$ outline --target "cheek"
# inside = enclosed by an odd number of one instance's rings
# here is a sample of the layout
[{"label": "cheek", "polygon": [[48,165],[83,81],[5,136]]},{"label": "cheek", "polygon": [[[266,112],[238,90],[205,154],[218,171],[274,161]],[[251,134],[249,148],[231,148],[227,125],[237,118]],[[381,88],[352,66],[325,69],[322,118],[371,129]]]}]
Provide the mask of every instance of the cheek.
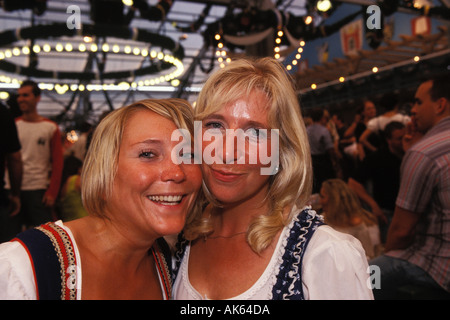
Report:
[{"label": "cheek", "polygon": [[202,180],[202,171],[200,165],[196,165],[192,164],[190,165],[186,165],[185,169],[186,179],[194,188],[198,188],[198,190],[201,186]]},{"label": "cheek", "polygon": [[125,186],[131,189],[137,189],[147,187],[150,181],[155,181],[157,177],[156,178],[157,173],[153,171],[151,173],[147,168],[147,171],[145,167],[141,167],[137,165],[128,165],[125,170],[118,170],[115,178],[116,184],[121,184],[119,185]]}]

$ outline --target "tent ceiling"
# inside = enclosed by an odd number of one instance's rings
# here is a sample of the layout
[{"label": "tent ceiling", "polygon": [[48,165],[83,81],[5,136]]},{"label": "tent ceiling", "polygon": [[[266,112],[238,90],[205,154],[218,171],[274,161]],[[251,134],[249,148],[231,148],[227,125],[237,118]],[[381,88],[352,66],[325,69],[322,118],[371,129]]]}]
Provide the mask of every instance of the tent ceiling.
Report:
[{"label": "tent ceiling", "polygon": [[[280,10],[285,10],[298,16],[304,16],[306,12],[305,6],[307,0],[174,0],[164,19],[147,19],[136,13],[128,26],[164,36],[181,45],[184,50],[184,71],[180,78],[181,84],[177,87],[173,87],[168,83],[152,87],[149,91],[130,90],[126,91],[67,91],[63,94],[59,94],[54,91],[45,91],[39,107],[42,114],[49,117],[64,115],[65,122],[80,118],[92,118],[94,122],[102,112],[148,97],[161,98],[178,96],[194,101],[202,84],[212,71],[219,67],[215,54],[215,48],[205,45],[202,34],[208,25],[220,20],[224,17],[228,7],[241,8],[251,4],[262,10],[272,9],[277,5]],[[361,51],[355,56],[348,56],[304,71],[296,75],[299,87],[306,91],[310,90],[310,85],[315,82],[318,86],[341,76],[348,77],[369,73],[375,62],[380,69],[412,59],[415,55],[427,55],[448,50],[448,33],[443,29],[440,33],[429,36],[417,37],[403,37],[401,41],[388,43],[384,46],[372,51]],[[113,72],[127,70],[137,70],[152,66],[152,61],[142,55],[126,54],[114,54],[110,51],[105,55],[100,52],[94,55],[74,50],[68,53],[65,49],[61,52],[55,51],[59,42],[64,46],[69,42],[75,47],[84,42],[83,36],[65,36],[53,38],[37,39],[33,42],[42,46],[48,42],[53,49],[47,53],[41,52],[38,56],[37,65],[39,69],[82,73],[92,71]],[[36,25],[65,24],[71,14],[67,12],[68,5],[75,5],[81,9],[81,24],[92,24],[90,0],[47,0],[47,8],[43,14],[37,15],[28,10],[5,11],[0,7],[0,31],[21,29]],[[126,47],[152,50],[156,45],[145,42],[107,36],[107,41],[111,48],[115,44],[119,45],[122,53]],[[18,66],[29,66],[29,57],[22,52],[8,59]],[[17,45],[21,48],[33,44],[31,40],[22,40],[6,45],[12,51]],[[376,2],[373,0],[338,0],[342,2],[348,2],[365,5]],[[202,18],[202,14],[206,15],[200,27],[191,32],[184,32]],[[159,0],[143,0],[151,7],[157,7]],[[55,83],[55,79],[37,79]],[[27,76],[19,75],[17,80],[23,80]],[[97,39],[100,46],[105,39]],[[16,91],[13,87],[7,90],[12,93]],[[135,81],[147,79],[136,77]],[[76,79],[67,82],[77,83]],[[126,79],[131,82],[133,77]]]},{"label": "tent ceiling", "polygon": [[303,92],[314,84],[319,88],[338,83],[340,78],[347,79],[369,74],[375,70],[376,72],[402,65],[413,64],[420,61],[422,57],[429,57],[449,54],[449,43],[448,31],[446,27],[441,26],[438,33],[427,35],[423,35],[419,34],[414,36],[404,35],[400,35],[401,41],[391,41],[387,40],[383,45],[374,50],[360,50],[356,53],[352,55],[348,55],[342,58],[336,58],[331,61],[301,71],[296,74],[297,85]]}]

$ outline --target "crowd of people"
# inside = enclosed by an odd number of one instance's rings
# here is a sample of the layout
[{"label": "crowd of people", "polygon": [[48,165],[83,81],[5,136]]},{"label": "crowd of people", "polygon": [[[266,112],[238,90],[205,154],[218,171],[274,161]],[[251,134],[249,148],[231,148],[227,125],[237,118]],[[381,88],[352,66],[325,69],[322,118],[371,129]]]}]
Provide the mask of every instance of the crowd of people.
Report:
[{"label": "crowd of people", "polygon": [[[16,119],[2,106],[1,172],[7,184],[1,190],[0,297],[22,299],[122,299],[144,298],[155,299],[395,299],[401,297],[401,289],[409,285],[420,287],[418,298],[427,298],[427,293],[446,298],[450,295],[450,218],[450,102],[449,75],[424,81],[414,94],[410,110],[400,110],[398,98],[391,92],[377,100],[364,100],[348,124],[327,108],[301,109],[291,80],[279,63],[270,58],[237,60],[214,74],[206,82],[193,108],[182,99],[147,99],[108,113],[96,128],[85,125],[78,141],[66,149],[56,123],[37,114],[40,92],[36,82],[24,81],[18,91],[18,104],[22,114]],[[69,239],[61,251],[71,255],[73,269],[39,258],[42,251],[53,249],[47,242],[51,233],[52,242]],[[188,142],[182,145],[179,163],[175,162],[170,152],[179,145],[171,139],[173,130],[180,130]],[[234,148],[235,131],[246,132],[244,149]],[[368,285],[369,270],[379,270],[381,284]],[[74,285],[55,284],[60,269]],[[194,121],[202,121],[200,135],[194,134]],[[275,154],[268,165],[260,155]],[[194,137],[202,137],[200,150],[196,150]],[[107,279],[120,275],[128,274],[113,284]],[[259,150],[256,163],[249,161],[254,150]],[[274,167],[270,175],[261,173],[270,166]],[[215,162],[200,159],[211,154]],[[54,271],[43,272],[51,264]],[[29,276],[38,273],[36,282]]]}]

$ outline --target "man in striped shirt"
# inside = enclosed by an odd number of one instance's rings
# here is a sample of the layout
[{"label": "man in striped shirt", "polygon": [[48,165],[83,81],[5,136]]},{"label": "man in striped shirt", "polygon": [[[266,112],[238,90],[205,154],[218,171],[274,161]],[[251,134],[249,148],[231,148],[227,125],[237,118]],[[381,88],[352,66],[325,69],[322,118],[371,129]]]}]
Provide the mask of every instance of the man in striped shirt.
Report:
[{"label": "man in striped shirt", "polygon": [[[381,273],[380,281],[381,289],[374,288],[374,295],[376,299],[392,299],[398,297],[396,294],[399,287],[406,285],[417,285],[434,289],[444,296],[450,297],[450,78],[448,74],[422,83],[417,90],[415,96],[415,103],[411,111],[412,115],[411,137],[419,135],[424,135],[409,148],[404,157],[401,168],[401,183],[396,202],[396,207],[385,245],[385,254],[369,262],[373,266],[379,266]],[[423,295],[422,299],[429,298]]]}]

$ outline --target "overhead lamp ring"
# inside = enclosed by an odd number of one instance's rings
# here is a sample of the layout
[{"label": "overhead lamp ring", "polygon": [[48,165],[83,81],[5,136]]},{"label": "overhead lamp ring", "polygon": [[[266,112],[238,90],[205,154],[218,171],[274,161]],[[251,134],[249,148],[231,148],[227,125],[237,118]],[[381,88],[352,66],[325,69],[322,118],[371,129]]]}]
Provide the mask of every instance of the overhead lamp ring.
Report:
[{"label": "overhead lamp ring", "polygon": [[[167,50],[171,51],[173,57],[181,61],[184,57],[184,48],[172,39],[168,37],[147,31],[143,29],[108,25],[82,25],[82,29],[69,29],[65,23],[54,23],[56,24],[41,25],[4,31],[0,35],[0,47],[8,45],[21,40],[31,40],[51,38],[81,36],[111,37],[131,40],[139,42],[149,43]],[[99,73],[87,71],[86,72],[45,70],[34,68],[21,66],[2,59],[0,62],[0,69],[8,72],[30,77],[42,78],[69,79],[85,81],[95,80],[99,78]],[[158,73],[164,70],[171,68],[174,64],[163,59],[160,63],[133,70],[105,72],[101,75],[103,79],[122,79],[137,76],[143,76]]]}]

